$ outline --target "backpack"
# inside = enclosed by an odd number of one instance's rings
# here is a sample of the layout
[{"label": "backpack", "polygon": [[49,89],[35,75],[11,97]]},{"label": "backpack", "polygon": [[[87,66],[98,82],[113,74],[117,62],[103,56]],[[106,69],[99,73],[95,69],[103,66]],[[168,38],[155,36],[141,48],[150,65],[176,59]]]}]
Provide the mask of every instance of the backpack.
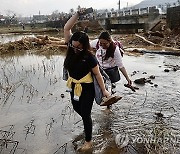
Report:
[{"label": "backpack", "polygon": [[[121,56],[123,57],[124,51],[124,50],[123,46],[121,42],[117,40],[116,41],[115,39],[114,44],[119,47]],[[96,50],[100,49],[99,48],[99,41],[98,39],[96,46]]]}]

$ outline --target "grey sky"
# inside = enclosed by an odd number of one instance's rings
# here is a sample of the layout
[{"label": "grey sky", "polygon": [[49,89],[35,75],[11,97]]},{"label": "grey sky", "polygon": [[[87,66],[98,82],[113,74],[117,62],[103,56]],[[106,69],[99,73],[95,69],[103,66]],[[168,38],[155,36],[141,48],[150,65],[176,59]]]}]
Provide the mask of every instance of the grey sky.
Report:
[{"label": "grey sky", "polygon": [[[0,0],[0,14],[6,15],[11,12],[13,12],[17,14],[19,16],[31,16],[39,13],[39,10],[41,14],[50,14],[54,11],[57,10],[60,12],[66,12],[68,13],[72,7],[75,11],[77,8],[79,4],[82,7],[92,7],[95,9],[109,9],[113,8],[116,9],[118,8],[118,4],[117,4],[119,0]],[[131,6],[140,2],[144,0],[133,0],[133,3],[132,0],[121,0],[121,8],[128,6]]]}]

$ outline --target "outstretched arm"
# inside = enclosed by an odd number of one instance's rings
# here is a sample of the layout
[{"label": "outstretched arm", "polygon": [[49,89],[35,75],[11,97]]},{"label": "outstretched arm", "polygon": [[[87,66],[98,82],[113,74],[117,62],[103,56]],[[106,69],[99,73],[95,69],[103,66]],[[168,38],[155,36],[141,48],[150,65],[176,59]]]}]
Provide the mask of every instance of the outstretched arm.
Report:
[{"label": "outstretched arm", "polygon": [[64,34],[65,42],[68,43],[72,34],[71,30],[74,25],[78,19],[80,15],[83,15],[87,13],[85,11],[87,10],[84,8],[82,8],[76,12],[67,22],[64,27]]},{"label": "outstretched arm", "polygon": [[64,34],[65,42],[68,43],[72,34],[71,30],[74,25],[76,22],[79,16],[77,12],[76,14],[73,15],[67,22],[64,27]]},{"label": "outstretched arm", "polygon": [[125,68],[122,61],[122,57],[120,53],[119,47],[116,47],[115,54],[114,52],[114,57],[116,64],[119,68],[122,73],[126,79],[128,83],[129,86],[130,84],[131,86],[132,82],[129,77]]},{"label": "outstretched arm", "polygon": [[120,67],[120,70],[128,82],[128,85],[131,85],[132,83],[132,81],[130,80],[125,68],[126,67],[122,67],[121,69]]}]

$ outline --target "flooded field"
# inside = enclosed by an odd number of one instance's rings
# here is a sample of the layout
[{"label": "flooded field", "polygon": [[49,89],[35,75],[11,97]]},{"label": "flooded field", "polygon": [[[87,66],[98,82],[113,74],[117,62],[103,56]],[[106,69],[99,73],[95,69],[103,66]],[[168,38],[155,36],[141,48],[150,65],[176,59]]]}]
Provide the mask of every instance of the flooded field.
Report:
[{"label": "flooded field", "polygon": [[33,35],[29,34],[25,35],[23,33],[22,35],[16,34],[18,35],[14,34],[15,35],[9,34],[0,34],[0,44],[9,43],[7,42],[12,42],[20,40],[24,37],[32,37],[35,35],[31,34]]},{"label": "flooded field", "polygon": [[[63,55],[59,55],[47,57],[43,56],[37,56],[29,54],[22,56],[1,57],[0,60],[0,149],[0,154],[75,154],[77,147],[83,143],[83,125],[80,117],[73,111],[69,95],[66,91],[66,83],[62,79],[62,67],[64,58]],[[124,98],[112,106],[112,113],[105,112],[105,108],[98,106],[95,102],[92,110],[93,126],[93,150],[89,153],[98,154],[109,154],[134,153],[144,154],[149,153],[153,154],[157,153],[166,154],[179,154],[180,144],[180,104],[180,82],[179,78],[180,74],[180,69],[175,70],[175,67],[180,66],[180,57],[150,54],[146,54],[137,57],[125,55],[123,59],[126,68],[133,81],[139,78],[144,78],[149,79],[150,75],[156,77],[143,85],[135,85],[140,88],[134,92],[123,86],[126,82],[123,76],[120,82],[117,83],[116,92]]]}]

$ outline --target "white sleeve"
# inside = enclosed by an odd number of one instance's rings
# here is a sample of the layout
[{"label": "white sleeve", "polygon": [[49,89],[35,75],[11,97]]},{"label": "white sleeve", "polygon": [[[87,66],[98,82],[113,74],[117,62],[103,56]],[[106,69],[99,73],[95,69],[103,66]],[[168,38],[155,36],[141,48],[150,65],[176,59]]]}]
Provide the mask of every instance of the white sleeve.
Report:
[{"label": "white sleeve", "polygon": [[95,49],[96,49],[96,46],[98,42],[98,39],[97,39],[90,41],[90,46]]},{"label": "white sleeve", "polygon": [[115,53],[114,51],[114,56],[115,64],[120,68],[124,67],[122,60],[122,58],[119,47],[116,46]]}]

